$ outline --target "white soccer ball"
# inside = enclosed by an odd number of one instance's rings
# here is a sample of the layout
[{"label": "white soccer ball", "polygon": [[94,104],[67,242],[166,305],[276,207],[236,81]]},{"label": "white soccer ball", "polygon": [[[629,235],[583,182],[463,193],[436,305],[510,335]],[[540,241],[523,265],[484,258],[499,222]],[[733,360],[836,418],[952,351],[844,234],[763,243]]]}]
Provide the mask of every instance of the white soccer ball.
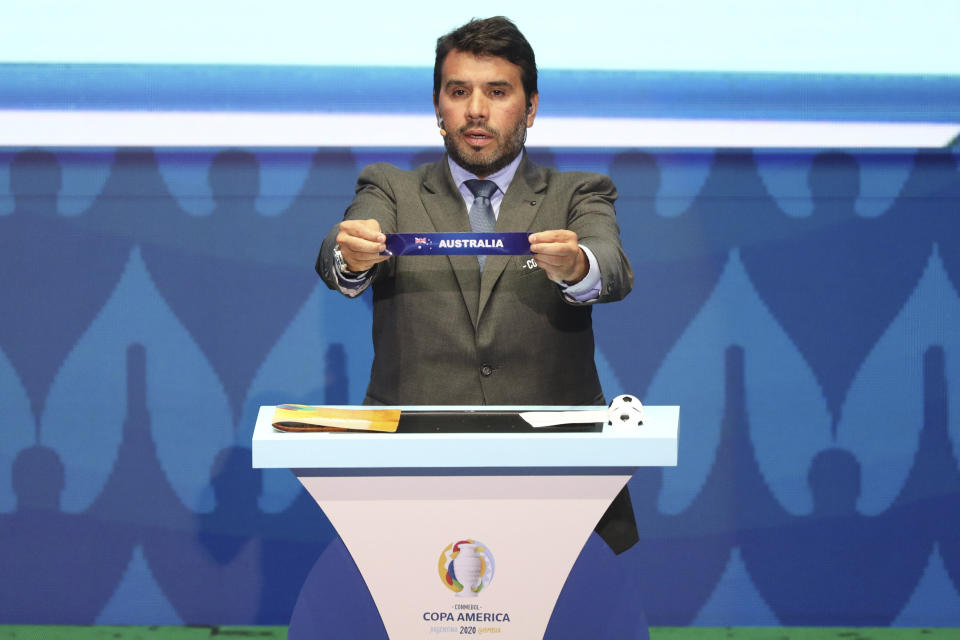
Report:
[{"label": "white soccer ball", "polygon": [[642,425],[644,415],[643,406],[640,400],[634,396],[630,395],[619,395],[612,400],[608,409],[608,426],[619,426],[638,427]]}]

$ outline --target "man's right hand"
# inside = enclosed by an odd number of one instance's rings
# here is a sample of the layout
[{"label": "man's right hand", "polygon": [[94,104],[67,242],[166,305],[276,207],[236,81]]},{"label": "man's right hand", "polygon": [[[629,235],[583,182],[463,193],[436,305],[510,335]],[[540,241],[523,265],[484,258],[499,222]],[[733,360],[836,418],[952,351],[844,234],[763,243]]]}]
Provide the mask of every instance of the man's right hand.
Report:
[{"label": "man's right hand", "polygon": [[349,270],[356,272],[363,272],[391,257],[380,255],[385,249],[385,236],[381,231],[379,223],[375,218],[365,220],[348,220],[340,223],[336,241]]}]

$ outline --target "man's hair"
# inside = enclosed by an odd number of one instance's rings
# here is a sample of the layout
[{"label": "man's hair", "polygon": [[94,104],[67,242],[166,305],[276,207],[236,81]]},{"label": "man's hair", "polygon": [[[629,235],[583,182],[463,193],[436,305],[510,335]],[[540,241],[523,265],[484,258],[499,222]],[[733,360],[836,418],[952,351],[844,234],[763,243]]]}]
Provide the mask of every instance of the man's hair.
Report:
[{"label": "man's hair", "polygon": [[530,96],[538,93],[537,84],[537,71],[535,57],[532,47],[513,22],[502,15],[485,19],[475,19],[439,38],[437,42],[434,72],[434,101],[439,99],[442,66],[446,57],[451,51],[456,50],[480,56],[491,56],[503,58],[520,67],[525,98],[529,102]]}]

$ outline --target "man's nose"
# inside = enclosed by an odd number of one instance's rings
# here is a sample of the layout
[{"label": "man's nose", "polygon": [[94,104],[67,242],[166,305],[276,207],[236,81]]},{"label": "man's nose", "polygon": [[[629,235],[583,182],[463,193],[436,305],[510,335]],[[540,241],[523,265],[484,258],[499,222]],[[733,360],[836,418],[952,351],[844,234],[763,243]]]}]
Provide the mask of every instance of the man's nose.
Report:
[{"label": "man's nose", "polygon": [[489,114],[489,106],[487,98],[480,92],[473,92],[467,103],[467,110],[466,114],[469,119],[482,120],[487,118]]}]

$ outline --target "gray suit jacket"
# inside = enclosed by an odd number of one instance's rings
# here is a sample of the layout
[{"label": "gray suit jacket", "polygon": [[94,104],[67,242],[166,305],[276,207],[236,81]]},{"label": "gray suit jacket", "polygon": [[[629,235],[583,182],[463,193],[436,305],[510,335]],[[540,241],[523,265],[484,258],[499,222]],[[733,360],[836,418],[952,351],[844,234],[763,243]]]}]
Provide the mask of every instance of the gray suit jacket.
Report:
[{"label": "gray suit jacket", "polygon": [[[594,342],[590,305],[566,301],[558,286],[524,256],[488,256],[482,274],[475,256],[403,257],[379,263],[373,276],[374,315],[373,322],[374,363],[364,403],[395,405],[605,405],[594,361]],[[621,248],[613,203],[618,195],[610,179],[598,174],[559,171],[535,165],[525,157],[502,201],[495,231],[531,232],[564,228],[573,230],[597,259],[603,283],[598,303],[619,300],[630,291],[634,275]],[[371,164],[359,176],[355,199],[345,213],[345,219],[377,219],[384,233],[470,232],[470,225],[464,201],[444,159],[408,172],[386,164]],[[629,494],[623,489],[595,529],[617,554],[629,548],[639,539]],[[333,254],[338,228],[334,227],[324,240],[315,268],[329,288],[338,289]]]},{"label": "gray suit jacket", "polygon": [[[399,257],[378,265],[373,282],[374,306],[373,337],[375,356],[365,402],[370,404],[555,405],[604,404],[595,364],[590,304],[569,303],[541,269],[530,264],[528,256],[488,256],[482,275],[475,256]],[[621,248],[613,204],[617,192],[607,176],[580,172],[561,172],[535,165],[525,157],[503,200],[495,230],[529,232],[565,228],[573,230],[597,259],[604,284],[598,302],[615,301],[625,296],[632,288],[632,271]],[[465,206],[444,159],[409,172],[384,164],[369,165],[359,177],[356,196],[344,219],[378,219],[383,232],[470,232]],[[315,268],[329,287],[337,289],[333,252],[337,228],[333,229],[324,242]]]}]

